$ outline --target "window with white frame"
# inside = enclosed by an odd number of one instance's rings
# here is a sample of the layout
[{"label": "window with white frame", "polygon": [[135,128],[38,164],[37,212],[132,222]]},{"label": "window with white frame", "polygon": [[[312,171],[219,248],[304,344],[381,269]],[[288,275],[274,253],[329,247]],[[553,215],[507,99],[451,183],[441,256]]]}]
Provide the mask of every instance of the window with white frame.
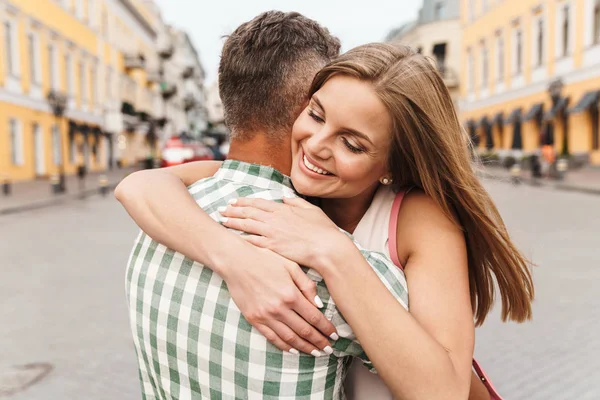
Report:
[{"label": "window with white frame", "polygon": [[469,93],[470,93],[474,91],[474,82],[475,84],[474,77],[474,62],[472,49],[469,48],[467,51],[467,89]]},{"label": "window with white frame", "polygon": [[57,90],[59,87],[59,80],[57,60],[57,52],[55,44],[48,44],[48,56],[49,76],[48,74],[50,88],[53,90]]},{"label": "window with white frame", "polygon": [[59,129],[57,125],[53,125],[51,129],[52,129],[52,145],[53,163],[58,166],[62,164],[61,144],[60,135]]},{"label": "window with white frame", "polygon": [[67,92],[69,96],[73,96],[74,94],[74,81],[72,63],[72,59],[71,54],[67,52],[64,56],[65,71],[66,75]]},{"label": "window with white frame", "polygon": [[523,68],[523,45],[522,30],[519,26],[513,29],[513,58],[512,56],[513,62],[513,75],[521,75]]},{"label": "window with white frame", "polygon": [[24,151],[22,130],[19,122],[15,119],[10,119],[9,122],[10,146],[11,152],[11,160],[13,164],[19,166],[24,164]]},{"label": "window with white frame", "polygon": [[83,62],[79,62],[78,68],[78,72],[80,87],[79,86],[81,100],[84,102],[87,101],[88,97],[86,81],[85,67]]},{"label": "window with white frame", "polygon": [[486,13],[489,7],[488,0],[482,0],[482,13]]},{"label": "window with white frame", "polygon": [[488,52],[485,41],[482,41],[481,44],[480,54],[481,62],[481,85],[483,89],[487,89],[488,83]]},{"label": "window with white frame", "polygon": [[107,68],[106,71],[105,96],[107,100],[112,100],[112,71]]},{"label": "window with white frame", "polygon": [[6,20],[4,23],[5,52],[6,64],[8,73],[13,76],[17,76],[20,69],[19,54],[19,48],[17,31],[17,27],[15,21],[10,20]]},{"label": "window with white frame", "polygon": [[592,43],[596,44],[600,44],[600,0],[595,0],[594,2],[593,17],[593,28],[592,35],[593,33]]},{"label": "window with white frame", "polygon": [[77,18],[83,19],[84,15],[84,5],[83,1],[85,0],[75,0],[75,14]]},{"label": "window with white frame", "polygon": [[93,0],[88,0],[87,3],[87,19],[90,25],[93,27],[96,25],[96,18],[95,13],[96,15],[95,5],[95,1]]},{"label": "window with white frame", "polygon": [[570,8],[569,4],[565,4],[561,10],[561,14],[560,20],[561,26],[560,28],[561,32],[560,41],[561,49],[560,56],[565,57],[570,53]]},{"label": "window with white frame", "polygon": [[36,84],[41,84],[41,72],[39,50],[40,52],[39,43],[39,39],[37,34],[31,31],[28,35],[28,46],[29,62],[29,66],[31,81]]},{"label": "window with white frame", "polygon": [[535,61],[534,66],[539,67],[544,64],[544,30],[545,32],[544,25],[544,19],[540,16],[534,26],[535,32],[534,36],[535,40],[534,44],[535,52]]},{"label": "window with white frame", "polygon": [[97,69],[96,65],[92,65],[90,73],[91,89],[91,94],[90,98],[94,104],[94,105],[98,105],[98,101],[97,94],[98,96],[97,89],[98,85],[97,84]]},{"label": "window with white frame", "polygon": [[496,59],[497,67],[496,65],[497,78],[498,82],[504,81],[504,64],[505,54],[504,43],[504,39],[500,31],[496,39]]}]

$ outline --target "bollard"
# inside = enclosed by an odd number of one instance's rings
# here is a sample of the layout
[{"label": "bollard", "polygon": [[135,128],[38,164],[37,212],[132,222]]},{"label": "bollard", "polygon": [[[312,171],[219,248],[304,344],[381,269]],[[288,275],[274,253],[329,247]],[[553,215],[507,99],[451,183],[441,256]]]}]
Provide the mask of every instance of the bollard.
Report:
[{"label": "bollard", "polygon": [[568,167],[568,160],[563,158],[562,158],[557,161],[556,168],[558,174],[558,178],[559,180],[563,180],[567,171]]},{"label": "bollard", "polygon": [[62,192],[60,176],[57,174],[52,174],[50,178],[51,190],[53,194],[59,194]]},{"label": "bollard", "polygon": [[511,180],[513,184],[520,184],[521,182],[521,169],[520,165],[517,163],[511,167],[510,172],[511,176]]},{"label": "bollard", "polygon": [[2,189],[4,196],[9,196],[11,193],[11,183],[10,179],[6,176],[4,176],[0,178],[0,180],[2,183]]},{"label": "bollard", "polygon": [[102,196],[106,196],[108,194],[109,190],[108,180],[106,175],[101,175],[99,178],[99,191]]}]

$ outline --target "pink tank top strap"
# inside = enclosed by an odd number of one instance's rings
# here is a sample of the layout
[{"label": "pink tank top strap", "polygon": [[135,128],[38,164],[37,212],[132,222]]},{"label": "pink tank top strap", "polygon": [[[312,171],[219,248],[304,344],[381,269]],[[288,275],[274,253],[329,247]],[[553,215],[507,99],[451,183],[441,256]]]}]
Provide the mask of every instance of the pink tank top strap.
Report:
[{"label": "pink tank top strap", "polygon": [[408,194],[413,187],[411,187],[405,190],[402,190],[397,193],[392,206],[389,223],[388,230],[388,248],[390,255],[391,261],[398,267],[403,270],[403,267],[399,259],[397,248],[397,233],[398,217],[402,201],[407,193]]}]

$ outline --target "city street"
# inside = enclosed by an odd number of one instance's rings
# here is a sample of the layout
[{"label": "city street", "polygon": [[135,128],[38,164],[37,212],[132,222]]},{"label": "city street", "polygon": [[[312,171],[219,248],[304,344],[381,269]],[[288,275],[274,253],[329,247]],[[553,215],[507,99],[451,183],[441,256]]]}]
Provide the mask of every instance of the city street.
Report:
[{"label": "city street", "polygon": [[[119,399],[140,399],[135,355],[130,336],[124,290],[125,266],[137,229],[117,202],[111,197],[95,197],[28,212],[0,217],[0,398],[3,378],[16,371],[12,368],[33,363],[49,363],[53,369],[27,389],[10,396],[10,400]],[[489,181],[485,183],[495,199],[514,239],[536,265],[534,272],[537,294],[532,322],[519,325],[500,322],[498,306],[477,334],[476,355],[505,399],[600,399],[600,309],[597,296],[600,279],[600,209],[598,196]]]}]

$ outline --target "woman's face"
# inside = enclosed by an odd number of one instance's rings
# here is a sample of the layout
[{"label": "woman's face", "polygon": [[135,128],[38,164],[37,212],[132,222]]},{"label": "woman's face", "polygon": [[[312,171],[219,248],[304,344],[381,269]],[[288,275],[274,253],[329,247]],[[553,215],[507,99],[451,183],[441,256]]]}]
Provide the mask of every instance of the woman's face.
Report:
[{"label": "woman's face", "polygon": [[292,165],[291,176],[294,186],[299,193],[312,197],[335,198],[352,198],[376,187],[380,178],[387,175],[387,155],[391,141],[391,130],[392,122],[390,114],[369,83],[345,76],[336,76],[327,81],[312,97],[308,105],[295,122],[292,131]]}]

